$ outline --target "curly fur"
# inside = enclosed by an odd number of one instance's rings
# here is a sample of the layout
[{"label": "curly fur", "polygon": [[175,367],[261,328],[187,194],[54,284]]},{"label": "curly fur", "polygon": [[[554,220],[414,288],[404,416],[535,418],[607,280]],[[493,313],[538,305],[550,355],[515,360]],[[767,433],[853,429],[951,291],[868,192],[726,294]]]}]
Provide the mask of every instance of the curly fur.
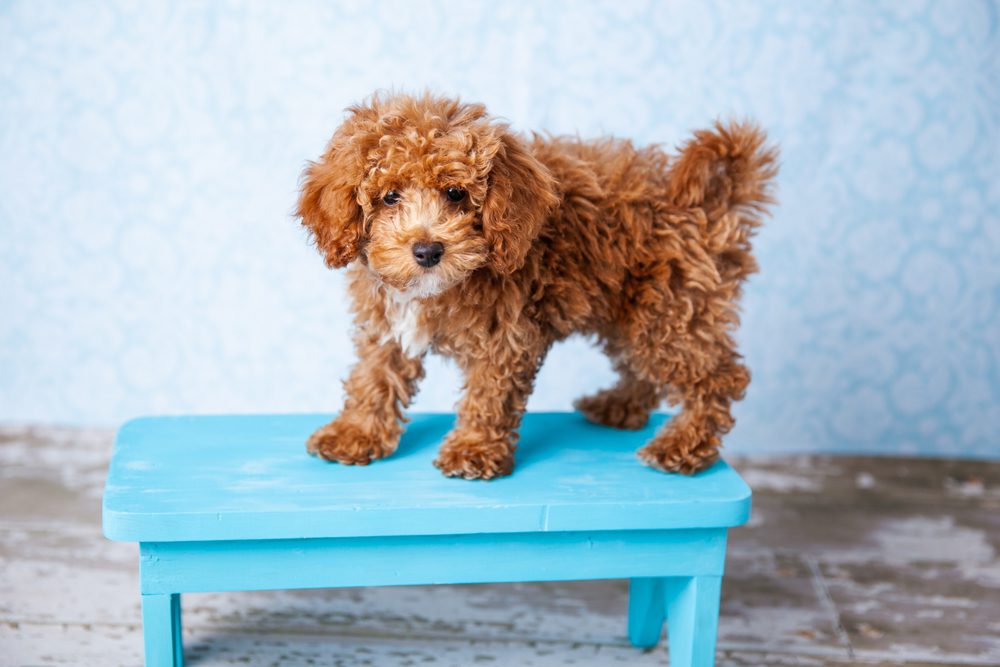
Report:
[{"label": "curly fur", "polygon": [[[363,465],[394,452],[403,429],[404,413],[423,374],[422,359],[428,350],[451,357],[465,374],[464,392],[454,430],[447,436],[435,463],[446,475],[487,479],[511,473],[518,428],[538,369],[552,344],[576,332],[597,337],[621,376],[613,387],[576,401],[577,408],[591,421],[619,428],[640,429],[662,400],[682,404],[682,410],[638,452],[643,461],[660,470],[693,473],[716,460],[722,436],[732,428],[731,402],[742,398],[750,378],[733,341],[742,281],[756,269],[749,240],[770,200],[770,184],[776,173],[776,150],[766,147],[764,133],[748,123],[719,124],[696,133],[674,159],[657,147],[636,148],[627,140],[518,136],[479,106],[440,96],[376,95],[350,110],[319,161],[307,167],[297,212],[331,267],[347,266],[355,319],[358,360],[345,384],[346,402],[338,418],[309,437],[308,451],[327,460]],[[440,242],[445,247],[441,263],[429,269],[416,264],[411,247],[418,242]],[[467,197],[456,204],[444,195],[448,187],[465,189]],[[382,202],[390,189],[401,194],[397,205]]]}]

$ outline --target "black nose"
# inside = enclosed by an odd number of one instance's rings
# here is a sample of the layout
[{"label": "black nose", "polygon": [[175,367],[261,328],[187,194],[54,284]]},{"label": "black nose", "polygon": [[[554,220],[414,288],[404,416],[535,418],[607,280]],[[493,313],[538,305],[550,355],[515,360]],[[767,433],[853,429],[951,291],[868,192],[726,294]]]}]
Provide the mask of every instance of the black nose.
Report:
[{"label": "black nose", "polygon": [[428,243],[420,242],[413,245],[412,251],[417,263],[421,266],[428,268],[435,266],[440,262],[444,252],[444,246],[439,242]]}]

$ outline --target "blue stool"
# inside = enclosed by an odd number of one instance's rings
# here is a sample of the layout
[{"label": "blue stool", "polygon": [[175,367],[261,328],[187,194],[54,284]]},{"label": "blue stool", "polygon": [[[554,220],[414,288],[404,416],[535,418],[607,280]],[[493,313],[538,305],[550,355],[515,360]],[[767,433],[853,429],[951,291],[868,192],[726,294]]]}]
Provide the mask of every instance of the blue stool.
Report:
[{"label": "blue stool", "polygon": [[750,511],[751,490],[724,461],[693,477],[662,474],[642,466],[633,453],[666,418],[657,415],[644,431],[624,432],[591,425],[578,415],[550,413],[525,416],[514,475],[485,483],[445,478],[430,464],[454,416],[441,414],[413,415],[396,455],[363,468],[329,464],[306,455],[303,443],[312,430],[328,420],[326,415],[143,418],[125,423],[118,434],[103,498],[104,535],[113,540],[139,542],[142,609],[146,665],[182,665],[181,594],[185,592],[630,578],[628,634],[634,646],[654,647],[666,618],[672,667],[713,666],[727,529],[745,523]]}]

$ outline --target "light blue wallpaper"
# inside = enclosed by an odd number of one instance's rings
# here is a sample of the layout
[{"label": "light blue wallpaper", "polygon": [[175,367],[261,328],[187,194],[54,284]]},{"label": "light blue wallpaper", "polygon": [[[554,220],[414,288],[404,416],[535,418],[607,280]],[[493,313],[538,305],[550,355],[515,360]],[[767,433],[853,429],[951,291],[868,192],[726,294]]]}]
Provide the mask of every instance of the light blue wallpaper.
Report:
[{"label": "light blue wallpaper", "polygon": [[[0,12],[0,420],[112,424],[138,412],[332,410],[341,400],[340,380],[351,361],[341,275],[327,270],[290,217],[302,163],[317,155],[347,106],[378,87],[432,88],[482,101],[522,129],[621,135],[674,146],[691,129],[730,114],[756,117],[782,146],[781,207],[756,241],[762,271],[748,287],[741,341],[755,378],[728,444],[737,450],[859,450],[1000,456],[1000,43],[997,2],[892,2],[405,2],[365,3],[3,2]],[[579,339],[557,348],[549,359],[530,406],[534,409],[567,409],[573,396],[611,381],[608,364]],[[448,410],[457,396],[455,368],[434,361],[416,409]]]}]

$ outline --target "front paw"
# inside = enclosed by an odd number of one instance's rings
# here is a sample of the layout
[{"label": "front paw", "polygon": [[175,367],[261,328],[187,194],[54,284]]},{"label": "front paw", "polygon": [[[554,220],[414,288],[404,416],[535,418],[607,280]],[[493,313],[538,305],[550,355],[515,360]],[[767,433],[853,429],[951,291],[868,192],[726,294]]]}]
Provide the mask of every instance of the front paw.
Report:
[{"label": "front paw", "polygon": [[326,460],[348,465],[366,465],[374,460],[383,458],[393,453],[398,443],[399,435],[386,430],[381,430],[374,428],[366,428],[357,423],[339,418],[314,432],[307,441],[306,445],[308,453]]},{"label": "front paw", "polygon": [[487,480],[508,475],[512,472],[514,465],[514,446],[505,441],[491,441],[471,433],[459,435],[451,434],[442,446],[434,463],[446,476],[468,479],[480,479]]}]

